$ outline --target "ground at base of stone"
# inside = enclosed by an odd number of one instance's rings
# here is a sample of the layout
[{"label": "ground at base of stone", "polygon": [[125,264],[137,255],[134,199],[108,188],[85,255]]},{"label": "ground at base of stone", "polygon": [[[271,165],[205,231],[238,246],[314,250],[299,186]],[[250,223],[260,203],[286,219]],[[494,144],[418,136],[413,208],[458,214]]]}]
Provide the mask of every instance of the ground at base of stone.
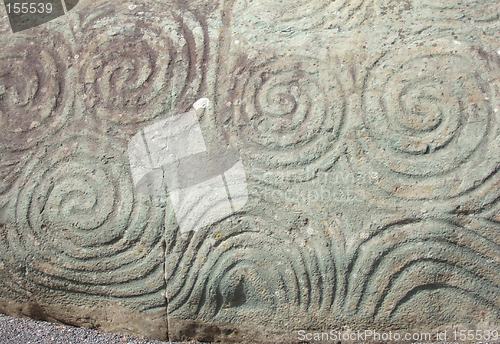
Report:
[{"label": "ground at base of stone", "polygon": [[[62,343],[67,344],[168,344],[168,342],[152,341],[121,335],[104,333],[94,330],[82,328],[77,328],[69,326],[38,321],[22,318],[16,318],[10,317],[0,314],[0,344],[58,344]],[[170,343],[173,344],[203,344],[196,342],[184,342],[182,343]]]}]

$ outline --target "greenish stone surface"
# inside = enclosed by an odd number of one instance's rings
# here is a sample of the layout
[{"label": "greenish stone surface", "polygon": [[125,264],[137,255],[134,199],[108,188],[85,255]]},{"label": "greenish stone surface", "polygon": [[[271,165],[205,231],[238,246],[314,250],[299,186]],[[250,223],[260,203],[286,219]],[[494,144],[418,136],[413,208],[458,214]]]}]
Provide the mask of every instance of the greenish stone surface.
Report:
[{"label": "greenish stone surface", "polygon": [[[497,0],[458,2],[410,0],[273,1],[269,0],[80,1],[70,12],[45,24],[12,34],[4,7],[0,13],[0,312],[159,339],[208,341],[290,343],[301,341],[299,331],[359,330],[437,332],[456,327],[471,330],[498,330],[500,311],[500,174],[500,120],[499,107],[500,75],[499,5]],[[211,106],[198,116],[208,146],[224,140],[238,151],[245,168],[249,197],[246,207],[199,231],[181,232],[172,205],[167,198],[135,192],[126,150],[131,138],[149,124],[188,111],[199,98],[208,98]]]}]

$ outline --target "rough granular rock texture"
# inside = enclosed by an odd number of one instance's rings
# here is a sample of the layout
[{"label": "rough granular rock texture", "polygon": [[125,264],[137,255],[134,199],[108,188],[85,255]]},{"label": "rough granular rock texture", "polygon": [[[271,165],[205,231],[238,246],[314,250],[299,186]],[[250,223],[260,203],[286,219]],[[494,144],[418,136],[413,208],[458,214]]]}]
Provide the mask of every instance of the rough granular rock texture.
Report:
[{"label": "rough granular rock texture", "polygon": [[[81,1],[72,11],[46,24],[12,35],[4,9],[0,6],[0,312],[156,339],[251,342],[298,342],[297,330],[355,329],[433,331],[459,326],[469,329],[498,329],[500,316],[500,103],[500,5],[497,0],[456,1],[434,0],[285,0],[130,1]],[[220,142],[222,138],[238,149],[247,173],[249,200],[244,209],[200,231],[181,233],[170,202],[134,191],[126,148],[132,136],[155,121],[187,111],[198,98],[208,98],[212,106],[199,117],[207,143]]]},{"label": "rough granular rock texture", "polygon": [[[0,314],[0,343],[5,344],[55,344],[59,343],[70,344],[162,344],[168,343],[166,342],[144,340],[137,338],[116,334],[111,334],[101,333],[94,330],[44,322],[27,319],[20,319],[4,316]],[[195,344],[186,342],[182,343],[177,343],[171,342],[168,344]]]}]

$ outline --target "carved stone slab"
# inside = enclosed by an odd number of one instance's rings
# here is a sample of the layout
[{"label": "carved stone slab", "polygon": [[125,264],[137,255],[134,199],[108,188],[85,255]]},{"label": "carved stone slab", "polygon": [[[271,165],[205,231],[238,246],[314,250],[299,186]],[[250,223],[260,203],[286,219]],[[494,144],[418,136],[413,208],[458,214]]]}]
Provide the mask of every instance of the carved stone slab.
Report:
[{"label": "carved stone slab", "polygon": [[[167,0],[93,1],[87,0],[50,22],[12,34],[5,7],[0,7],[0,312],[159,339],[271,343],[301,342],[300,332],[363,330],[436,332],[456,327],[472,330],[498,330],[500,315],[500,71],[499,6],[496,0],[453,2],[442,0],[289,0]],[[232,213],[207,225],[188,216],[203,213],[197,206],[220,205],[209,188],[200,188],[200,202],[191,200],[183,208],[183,220],[194,228],[181,227],[171,198],[136,191],[127,149],[135,135],[177,114],[186,113],[199,98],[207,98],[211,106],[196,115],[207,149],[223,142],[237,151],[245,172],[247,197]]]}]

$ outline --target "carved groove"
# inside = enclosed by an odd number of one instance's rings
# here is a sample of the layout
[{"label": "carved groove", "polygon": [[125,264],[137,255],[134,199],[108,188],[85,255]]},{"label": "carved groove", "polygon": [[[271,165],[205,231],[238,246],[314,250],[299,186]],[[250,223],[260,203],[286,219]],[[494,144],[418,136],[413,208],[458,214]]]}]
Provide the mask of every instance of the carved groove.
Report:
[{"label": "carved groove", "polygon": [[234,82],[231,92],[231,106],[220,123],[226,125],[226,131],[235,132],[243,155],[251,162],[256,178],[268,177],[277,180],[301,181],[312,179],[319,170],[327,170],[334,164],[339,156],[347,104],[341,84],[334,69],[329,67],[323,62],[307,56],[274,56],[260,63],[251,61],[232,72]]},{"label": "carved groove", "polygon": [[92,298],[109,296],[113,298],[124,299],[141,307],[155,305],[159,307],[164,303],[162,295],[163,281],[163,253],[161,233],[162,210],[142,195],[134,195],[133,188],[126,162],[122,160],[121,153],[113,148],[110,142],[104,142],[98,137],[75,136],[48,150],[50,154],[40,154],[27,166],[16,204],[16,231],[10,232],[8,238],[12,254],[23,255],[29,253],[28,270],[25,277],[29,280],[28,287],[38,291],[37,287],[48,290],[58,290],[68,293],[80,294]]},{"label": "carved groove", "polygon": [[110,126],[116,125],[137,130],[141,124],[156,117],[186,110],[197,100],[205,86],[206,63],[208,44],[206,40],[206,25],[201,22],[192,13],[180,10],[173,6],[159,6],[149,2],[145,4],[137,4],[131,9],[124,9],[108,5],[92,11],[98,12],[83,18],[81,25],[83,34],[80,81],[83,86],[86,104],[98,117]]},{"label": "carved groove", "polygon": [[19,34],[12,38],[6,37],[0,40],[1,49],[0,54],[0,126],[2,130],[0,137],[0,153],[2,157],[0,164],[0,195],[9,190],[23,166],[30,156],[30,149],[42,142],[59,131],[71,115],[74,98],[74,85],[73,74],[69,67],[72,56],[71,49],[63,35],[56,32],[42,30],[33,32],[30,36]]},{"label": "carved groove", "polygon": [[[449,202],[457,198],[472,197],[478,192],[477,198],[484,198],[484,190],[493,190],[498,180],[500,146],[497,137],[499,133],[499,115],[493,109],[492,102],[493,96],[489,83],[491,72],[480,63],[481,59],[472,48],[445,40],[436,40],[410,46],[401,51],[388,53],[380,58],[370,69],[363,86],[363,126],[356,134],[356,143],[349,146],[349,158],[354,172],[361,175],[360,181],[371,181],[364,186],[374,195],[395,200]],[[374,172],[379,178],[373,178]]]}]

